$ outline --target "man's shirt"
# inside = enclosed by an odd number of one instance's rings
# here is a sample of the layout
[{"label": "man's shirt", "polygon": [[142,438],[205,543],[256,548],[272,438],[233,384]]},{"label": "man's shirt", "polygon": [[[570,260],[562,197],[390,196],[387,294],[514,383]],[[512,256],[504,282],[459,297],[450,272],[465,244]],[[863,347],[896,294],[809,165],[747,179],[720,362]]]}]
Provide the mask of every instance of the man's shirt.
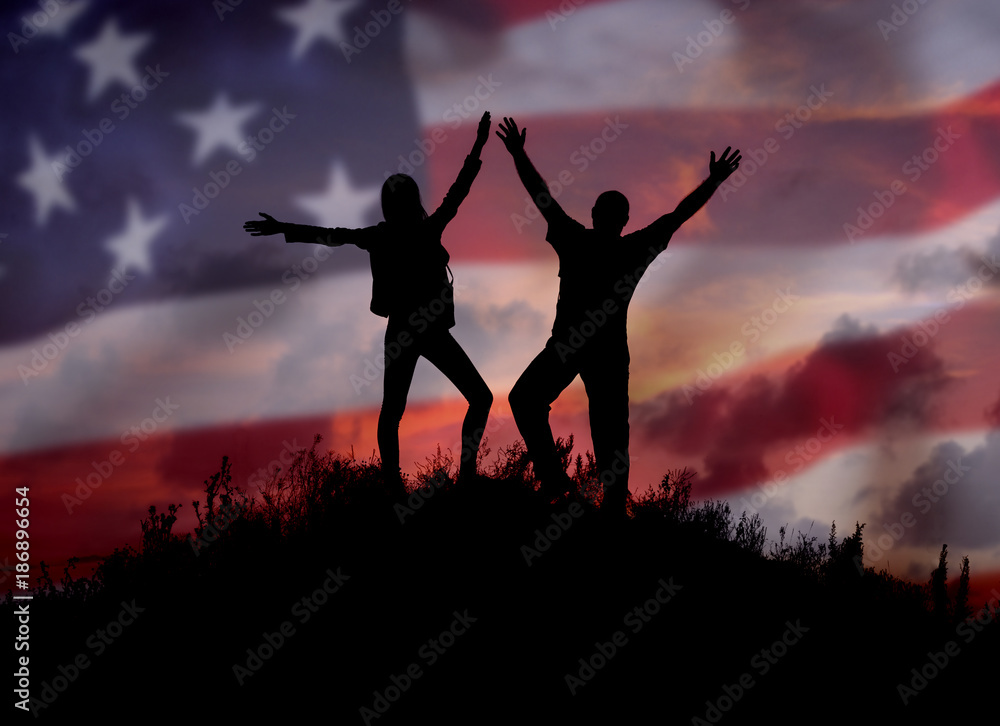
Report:
[{"label": "man's shirt", "polygon": [[627,354],[627,309],[637,284],[648,267],[666,247],[677,226],[673,214],[667,214],[641,230],[622,236],[606,234],[587,228],[558,209],[551,214],[546,240],[552,245],[558,255],[560,284],[555,320],[549,345],[567,346],[573,353]]}]

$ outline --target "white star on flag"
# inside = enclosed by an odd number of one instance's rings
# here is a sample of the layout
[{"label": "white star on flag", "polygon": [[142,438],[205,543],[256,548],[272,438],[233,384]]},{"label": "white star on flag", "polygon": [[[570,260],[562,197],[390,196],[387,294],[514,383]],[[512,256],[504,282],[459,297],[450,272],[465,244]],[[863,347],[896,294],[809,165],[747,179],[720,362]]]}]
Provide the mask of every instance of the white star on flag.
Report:
[{"label": "white star on flag", "polygon": [[53,165],[57,163],[62,163],[63,159],[61,155],[47,156],[36,136],[31,136],[29,140],[29,152],[31,159],[31,166],[16,179],[19,185],[33,194],[36,207],[36,224],[41,226],[47,223],[50,212],[56,206],[71,212],[76,211],[76,205],[66,186],[56,176]]},{"label": "white star on flag", "polygon": [[113,82],[117,81],[130,88],[140,83],[141,77],[134,63],[135,56],[152,41],[152,35],[148,33],[139,33],[124,35],[119,31],[117,21],[112,17],[104,25],[99,36],[88,44],[79,47],[74,54],[76,58],[90,65],[90,75],[88,93],[88,100],[93,101]]},{"label": "white star on flag", "polygon": [[348,39],[342,24],[342,18],[358,6],[357,0],[343,0],[336,2],[329,0],[307,0],[303,5],[293,8],[283,8],[275,11],[278,17],[296,29],[297,33],[291,56],[297,60],[306,52],[316,39],[324,38],[335,45]]},{"label": "white star on flag", "polygon": [[227,147],[239,154],[239,145],[247,139],[241,127],[250,118],[258,113],[261,107],[260,103],[252,103],[239,106],[231,105],[225,93],[219,93],[211,107],[203,111],[178,113],[177,120],[195,130],[197,137],[192,163],[197,166],[208,157],[218,147]]},{"label": "white star on flag", "polygon": [[132,267],[144,273],[152,272],[151,243],[167,223],[167,216],[162,214],[152,218],[144,218],[138,203],[135,199],[130,197],[127,201],[126,222],[122,232],[108,239],[103,246],[117,257],[113,268],[120,268],[125,271]]},{"label": "white star on flag", "polygon": [[313,214],[320,226],[332,227],[360,228],[368,226],[367,215],[372,206],[380,200],[381,186],[356,188],[349,179],[343,162],[337,160],[332,165],[326,190],[320,193],[296,197],[294,201],[297,206]]}]

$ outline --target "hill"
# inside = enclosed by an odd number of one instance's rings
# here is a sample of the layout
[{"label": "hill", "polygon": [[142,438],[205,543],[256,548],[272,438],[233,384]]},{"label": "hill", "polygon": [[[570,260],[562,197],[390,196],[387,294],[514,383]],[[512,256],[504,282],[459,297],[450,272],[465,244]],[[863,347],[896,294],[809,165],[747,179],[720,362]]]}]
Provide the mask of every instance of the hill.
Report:
[{"label": "hill", "polygon": [[[452,463],[438,452],[410,485],[405,501],[380,491],[378,466],[318,451],[319,440],[254,496],[231,485],[228,459],[205,483],[205,500],[194,504],[200,525],[184,537],[172,531],[178,504],[149,511],[140,549],[124,548],[106,559],[92,578],[74,578],[69,568],[58,584],[45,571],[30,607],[30,685],[33,709],[44,719],[92,716],[145,720],[318,717],[329,723],[392,724],[430,718],[434,723],[679,723],[928,723],[991,703],[998,639],[995,609],[948,597],[945,560],[925,587],[857,566],[863,551],[863,524],[846,537],[785,536],[769,547],[758,518],[737,517],[721,502],[690,503],[691,472],[669,472],[658,487],[632,501],[630,520],[615,526],[601,520],[592,457],[575,459],[576,497],[551,503],[539,497],[523,448],[505,450],[481,480],[458,487],[449,474]],[[572,441],[560,443],[568,467]],[[17,607],[9,592],[4,611]]]}]

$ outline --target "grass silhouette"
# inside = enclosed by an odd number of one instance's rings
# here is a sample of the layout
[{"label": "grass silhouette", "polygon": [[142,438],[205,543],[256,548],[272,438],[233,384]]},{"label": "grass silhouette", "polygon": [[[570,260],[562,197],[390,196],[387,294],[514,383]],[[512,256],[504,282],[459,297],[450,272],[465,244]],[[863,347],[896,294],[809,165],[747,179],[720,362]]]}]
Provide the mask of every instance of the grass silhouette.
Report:
[{"label": "grass silhouette", "polygon": [[[205,501],[192,502],[199,523],[193,533],[173,533],[178,505],[149,509],[138,550],[126,546],[104,559],[91,578],[74,578],[72,561],[58,584],[44,567],[32,605],[31,671],[33,704],[43,720],[92,715],[131,719],[275,717],[379,725],[431,718],[437,723],[636,723],[879,722],[934,723],[945,714],[987,703],[996,681],[996,614],[966,602],[949,603],[943,588],[913,584],[856,564],[863,553],[863,524],[841,539],[832,526],[827,542],[782,530],[770,546],[758,515],[736,517],[724,501],[691,502],[692,471],[674,471],[630,502],[630,520],[612,532],[597,514],[600,492],[592,455],[571,457],[573,438],[557,442],[564,462],[580,490],[575,500],[551,504],[541,499],[522,445],[502,450],[477,482],[457,486],[454,462],[438,451],[407,484],[409,497],[402,501],[381,490],[379,464],[321,451],[319,437],[284,471],[275,472],[257,494],[234,487],[227,458],[205,483]],[[960,649],[903,702],[900,689],[951,641]],[[987,623],[971,630],[964,619],[976,611]],[[4,610],[16,607],[9,592]]]}]

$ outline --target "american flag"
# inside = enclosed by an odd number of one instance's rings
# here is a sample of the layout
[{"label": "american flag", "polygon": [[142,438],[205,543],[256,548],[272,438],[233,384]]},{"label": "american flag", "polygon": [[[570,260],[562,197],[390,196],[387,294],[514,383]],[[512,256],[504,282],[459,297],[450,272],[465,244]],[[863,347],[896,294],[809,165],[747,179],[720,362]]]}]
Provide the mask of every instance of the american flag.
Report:
[{"label": "american flag", "polygon": [[[631,200],[630,232],[668,212],[707,175],[709,151],[740,147],[743,167],[679,233],[640,284],[630,315],[633,492],[658,481],[668,467],[697,469],[696,496],[728,498],[735,511],[759,512],[773,535],[781,525],[822,535],[831,523],[867,522],[868,564],[925,581],[942,543],[970,557],[982,584],[1000,575],[998,293],[1000,243],[999,8],[992,0],[781,2],[777,0],[545,0],[506,2],[313,0],[131,3],[93,0],[40,0],[7,4],[0,17],[6,39],[0,81],[6,102],[0,168],[4,205],[0,217],[0,477],[5,491],[31,486],[33,554],[57,565],[72,555],[99,557],[136,538],[147,505],[190,502],[225,454],[233,459],[237,482],[248,489],[319,433],[326,447],[367,457],[374,451],[384,321],[368,313],[371,279],[365,252],[247,237],[241,224],[263,210],[284,221],[351,228],[378,223],[380,183],[392,172],[415,176],[428,209],[437,206],[471,147],[481,113],[513,117],[527,129],[527,151],[565,210],[585,224],[597,193],[617,188]],[[518,437],[504,396],[549,335],[558,285],[555,254],[503,148],[495,137],[487,143],[482,171],[443,241],[453,258],[459,339],[497,396],[487,443],[494,450]],[[444,377],[425,362],[418,365],[401,431],[403,468],[410,472],[440,444],[457,455],[463,402]],[[585,395],[578,381],[555,404],[553,429],[590,448]],[[0,532],[0,553],[14,553],[10,529]],[[176,529],[194,524],[188,505]]]}]

